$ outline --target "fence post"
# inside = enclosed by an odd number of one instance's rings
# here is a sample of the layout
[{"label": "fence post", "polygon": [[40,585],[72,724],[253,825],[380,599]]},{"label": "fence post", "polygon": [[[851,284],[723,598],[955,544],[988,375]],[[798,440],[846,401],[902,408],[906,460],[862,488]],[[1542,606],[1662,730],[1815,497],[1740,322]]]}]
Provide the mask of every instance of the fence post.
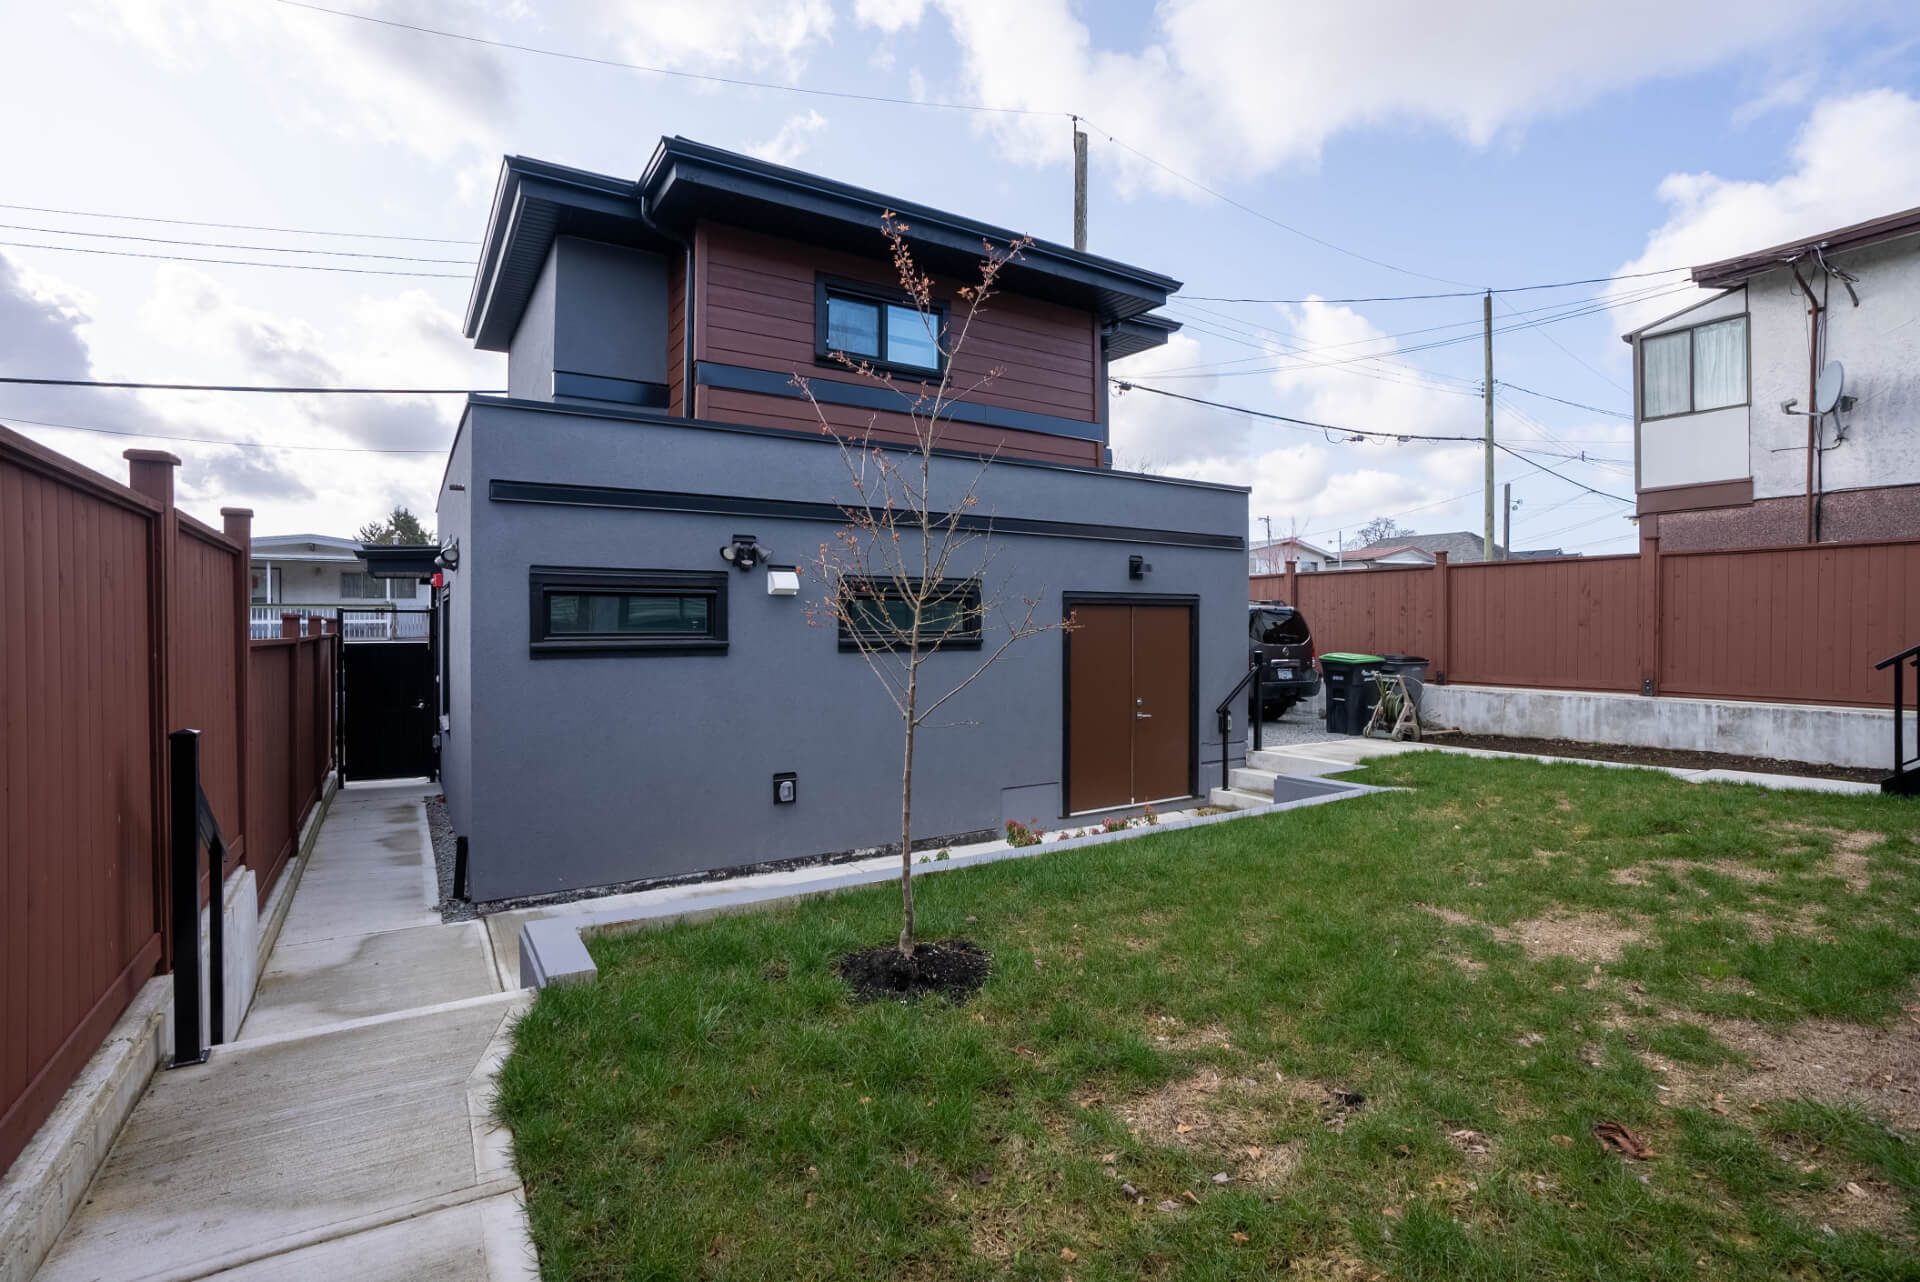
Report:
[{"label": "fence post", "polygon": [[235,649],[235,684],[237,776],[236,821],[241,856],[245,863],[265,872],[248,841],[249,788],[248,773],[250,728],[249,711],[251,659],[251,583],[250,574],[252,509],[227,507],[221,509],[224,535],[239,546],[235,568],[235,607],[237,618]]},{"label": "fence post", "polygon": [[169,751],[171,905],[174,990],[174,1042],[172,1067],[206,1062],[207,1051],[201,1035],[201,970],[199,954],[198,819],[196,800],[198,787],[199,731],[182,729],[167,735]]},{"label": "fence post", "polygon": [[1286,602],[1297,610],[1300,606],[1297,595],[1296,562],[1294,558],[1287,558],[1284,563],[1285,582],[1284,587]]},{"label": "fence post", "polygon": [[1451,616],[1449,556],[1446,550],[1435,551],[1435,653],[1432,657],[1432,679],[1435,684],[1446,684],[1450,662]]},{"label": "fence post", "polygon": [[297,638],[300,634],[301,618],[296,612],[285,611],[280,614],[280,637],[284,639],[291,638]]},{"label": "fence post", "polygon": [[[159,450],[129,449],[122,453],[129,466],[129,487],[157,504],[160,509],[152,522],[147,570],[149,655],[149,699],[154,902],[156,918],[164,920],[171,885],[168,855],[169,810],[167,726],[170,720],[169,696],[171,569],[175,547],[174,470],[180,463],[179,457]],[[171,936],[163,930],[163,969],[173,965]]]},{"label": "fence post", "polygon": [[1652,696],[1659,694],[1662,659],[1662,622],[1663,607],[1661,587],[1660,544],[1656,515],[1641,517],[1639,559],[1641,629],[1640,633],[1640,655],[1641,695]]}]

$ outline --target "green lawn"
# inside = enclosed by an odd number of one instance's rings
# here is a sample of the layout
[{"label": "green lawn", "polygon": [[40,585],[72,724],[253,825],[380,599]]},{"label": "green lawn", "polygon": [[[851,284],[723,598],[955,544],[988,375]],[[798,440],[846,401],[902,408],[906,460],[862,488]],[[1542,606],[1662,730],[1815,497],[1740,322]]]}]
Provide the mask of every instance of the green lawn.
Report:
[{"label": "green lawn", "polygon": [[[598,940],[599,983],[544,991],[520,1025],[501,1091],[547,1279],[810,1278],[1920,1278],[1920,1094],[1920,1021],[1920,803],[1679,783],[1655,772],[1414,754],[1379,761],[1363,777],[1410,791],[930,876],[917,883],[923,937],[970,936],[994,953],[995,973],[971,1004],[853,1005],[833,961],[896,933],[897,892],[883,886],[790,909]],[[1620,1122],[1655,1151],[1635,1162],[1603,1149],[1592,1129]]]}]

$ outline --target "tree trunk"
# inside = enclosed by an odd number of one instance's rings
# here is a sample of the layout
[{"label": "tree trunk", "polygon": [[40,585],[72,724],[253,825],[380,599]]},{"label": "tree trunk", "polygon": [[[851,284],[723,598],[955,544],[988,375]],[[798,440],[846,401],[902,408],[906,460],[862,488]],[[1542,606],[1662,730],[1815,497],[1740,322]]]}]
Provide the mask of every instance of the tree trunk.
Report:
[{"label": "tree trunk", "polygon": [[898,946],[903,957],[912,957],[915,940],[915,912],[912,882],[911,817],[913,771],[916,723],[917,663],[910,662],[909,676],[905,696],[906,712],[902,788],[901,825],[901,885],[903,924]]}]

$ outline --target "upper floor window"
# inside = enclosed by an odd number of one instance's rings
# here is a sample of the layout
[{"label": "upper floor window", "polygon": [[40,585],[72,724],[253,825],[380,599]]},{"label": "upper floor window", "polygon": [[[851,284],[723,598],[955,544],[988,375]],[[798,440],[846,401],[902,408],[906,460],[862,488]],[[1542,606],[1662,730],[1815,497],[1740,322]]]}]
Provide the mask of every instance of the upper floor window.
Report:
[{"label": "upper floor window", "polygon": [[945,322],[945,307],[939,304],[923,315],[903,292],[849,282],[821,279],[816,286],[816,356],[830,360],[834,352],[843,353],[852,360],[869,362],[880,368],[920,374],[938,374],[944,365],[939,341]]},{"label": "upper floor window", "polygon": [[1739,316],[1641,339],[1642,419],[1653,419],[1745,404],[1748,400],[1748,317]]}]

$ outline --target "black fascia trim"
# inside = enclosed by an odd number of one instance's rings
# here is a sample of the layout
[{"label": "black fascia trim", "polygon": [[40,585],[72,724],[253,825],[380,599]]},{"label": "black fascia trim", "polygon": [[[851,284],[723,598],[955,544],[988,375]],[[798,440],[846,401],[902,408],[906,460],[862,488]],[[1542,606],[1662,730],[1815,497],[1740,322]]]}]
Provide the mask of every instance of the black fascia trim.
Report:
[{"label": "black fascia trim", "polygon": [[[1105,424],[964,402],[950,402],[940,410],[942,417],[958,422],[1106,442]],[[794,385],[792,376],[755,368],[698,360],[695,365],[696,385],[804,400],[809,393]],[[912,402],[898,390],[872,384],[818,378],[808,381],[813,398],[822,403],[904,414],[912,412]]]},{"label": "black fascia trim", "polygon": [[[725,655],[728,649],[727,601],[729,586],[727,571],[654,570],[534,565],[529,568],[529,655],[535,659],[586,657],[685,655]],[[640,592],[653,591],[705,594],[711,599],[709,636],[701,638],[657,637],[621,637],[599,634],[557,639],[546,632],[546,596],[550,591],[567,589]]]},{"label": "black fascia trim", "polygon": [[601,376],[568,371],[554,370],[553,375],[553,395],[607,401],[665,410],[670,402],[670,390],[666,383]]},{"label": "black fascia trim", "polygon": [[408,545],[377,544],[362,544],[360,550],[361,559],[366,562],[368,575],[377,578],[430,578],[438,568],[434,562],[440,550],[439,544]]},{"label": "black fascia trim", "polygon": [[[495,479],[488,484],[491,501],[749,517],[844,524],[849,509],[833,503],[544,482]],[[935,512],[928,515],[944,525],[951,516],[955,529],[972,534],[995,534],[1244,551],[1244,536],[1033,519]]]},{"label": "black fascia trim", "polygon": [[[448,466],[473,408],[495,408],[612,420],[673,429],[692,429],[730,433],[837,448],[837,440],[829,435],[718,420],[668,415],[638,408],[533,400],[491,394],[469,393],[449,456]],[[1228,493],[1250,494],[1250,486],[1131,471],[1099,466],[985,453],[937,445],[932,452],[937,457],[993,462],[995,466],[1098,475],[1139,482]]]},{"label": "black fascia trim", "polygon": [[1165,344],[1171,335],[1182,328],[1182,322],[1154,313],[1149,313],[1114,322],[1104,327],[1102,333],[1102,350],[1109,361],[1122,359]]},{"label": "black fascia trim", "polygon": [[[979,258],[982,239],[1005,245],[1018,237],[1011,230],[675,136],[662,139],[638,184],[655,216],[665,219],[711,217],[725,220],[729,201],[752,201],[805,212],[854,226],[878,229],[881,214],[891,211],[908,225],[910,240]],[[1164,275],[1038,239],[1023,251],[1017,269],[1126,297],[1129,306],[1114,315],[1134,315],[1162,305],[1183,283]]]}]

